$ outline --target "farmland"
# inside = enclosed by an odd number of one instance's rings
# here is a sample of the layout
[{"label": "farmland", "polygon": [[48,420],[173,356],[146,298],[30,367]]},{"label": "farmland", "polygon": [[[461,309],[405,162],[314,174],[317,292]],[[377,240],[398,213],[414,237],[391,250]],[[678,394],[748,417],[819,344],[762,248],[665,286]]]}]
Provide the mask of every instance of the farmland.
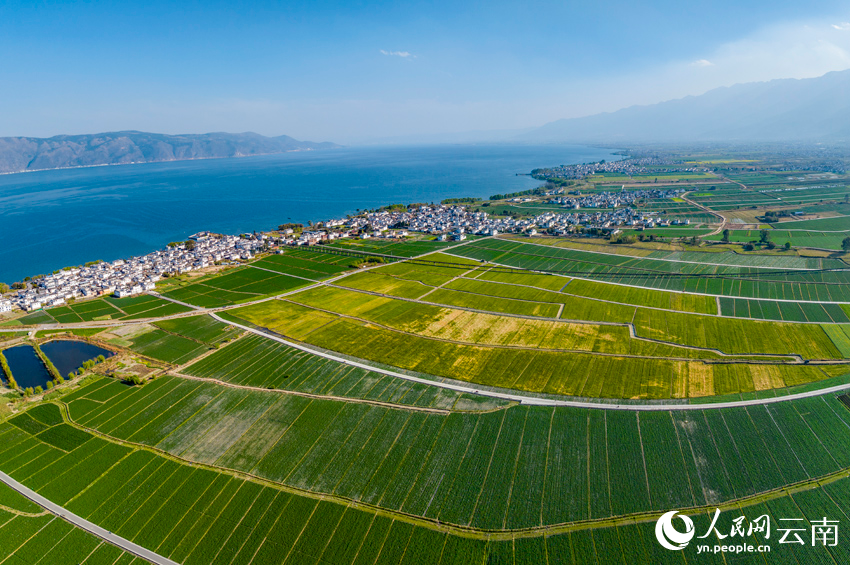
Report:
[{"label": "farmland", "polygon": [[458,409],[463,406],[477,407],[500,406],[501,402],[403,380],[389,376],[318,357],[259,336],[250,335],[182,369],[182,373],[206,379],[212,379],[241,386],[292,391],[302,393],[338,397],[366,399],[378,402],[441,409]]},{"label": "farmland", "polygon": [[[303,340],[323,348],[421,373],[497,387],[584,397],[645,398],[680,398],[775,388],[824,379],[827,375],[815,366],[791,365],[706,364],[699,360],[673,359],[652,356],[654,346],[663,354],[671,351],[671,346],[633,340],[645,357],[594,354],[594,348],[624,347],[617,339],[602,337],[591,328],[573,338],[586,344],[587,352],[564,352],[533,348],[503,348],[435,339],[378,327],[289,303],[274,302],[238,309],[226,317],[268,328],[294,339]],[[819,326],[810,328],[822,336],[813,344],[836,358],[842,355]],[[704,333],[689,335],[687,319],[669,319],[679,322],[679,339],[708,339]],[[676,348],[680,355],[711,356],[713,352]],[[523,339],[547,339],[539,328]],[[482,335],[495,339],[492,329],[485,323],[481,326]],[[652,317],[645,320],[649,331],[653,331]],[[789,335],[777,333],[777,339],[789,339]],[[721,321],[745,323],[741,321],[716,318]],[[731,339],[729,346],[741,347]],[[471,331],[462,325],[457,331]],[[605,327],[605,333],[619,329]],[[775,350],[783,352],[780,341]]]},{"label": "farmland", "polygon": [[[748,542],[776,542],[780,518],[831,519],[850,520],[850,257],[837,251],[849,226],[844,177],[791,170],[787,163],[755,171],[757,159],[701,155],[724,172],[607,173],[576,181],[555,182],[521,202],[504,199],[480,203],[479,211],[524,218],[561,210],[566,195],[680,187],[677,198],[646,197],[636,201],[641,214],[691,220],[691,224],[614,233],[538,222],[537,231],[439,242],[432,234],[401,238],[333,239],[317,245],[281,248],[236,265],[163,277],[156,295],[81,300],[6,320],[1,338],[31,341],[65,332],[111,345],[117,354],[82,377],[52,383],[48,391],[6,391],[0,418],[0,471],[87,520],[181,564],[600,563],[766,562],[760,555],[697,555],[696,541],[680,552],[665,551],[656,540],[655,519],[673,509],[691,517],[699,534],[708,530],[715,508],[723,511],[710,544],[737,542],[723,537],[738,515],[771,517],[772,537],[757,532]],[[70,524],[0,484],[0,563],[141,563],[138,559]],[[847,563],[850,553],[843,544],[796,549],[774,545],[769,562]],[[723,230],[742,221],[768,230],[734,230],[722,244]]]},{"label": "farmland", "polygon": [[93,321],[116,320],[131,320],[160,317],[189,311],[190,308],[149,295],[142,295],[137,297],[119,298],[109,297],[70,303],[64,306],[51,308],[33,313],[4,324],[5,325],[31,325],[61,323],[68,324]]},{"label": "farmland", "polygon": [[218,307],[236,303],[245,302],[280,293],[308,284],[310,280],[252,266],[246,266],[232,269],[223,274],[210,276],[196,282],[191,282],[183,286],[174,287],[163,294],[167,297],[179,301],[202,307]]},{"label": "farmland", "polygon": [[241,332],[230,326],[205,315],[200,315],[159,321],[155,323],[131,326],[110,330],[110,334],[104,334],[110,343],[130,349],[148,357],[176,365],[182,364],[225,342],[236,338]]},{"label": "farmland", "polygon": [[[850,468],[848,441],[850,414],[833,396],[737,409],[645,413],[519,406],[490,412],[423,413],[404,409],[240,390],[177,379],[164,379],[145,387],[128,389],[95,382],[67,403],[72,420],[112,437],[153,446],[187,460],[247,472],[300,489],[334,495],[453,524],[500,530],[564,523],[669,508],[717,504]],[[603,490],[612,490],[611,499],[587,499],[589,473],[573,466],[607,469]],[[565,467],[557,462],[569,452],[586,453],[589,457]],[[598,451],[587,443],[597,428],[607,440]],[[773,445],[773,456],[766,461],[757,455],[756,445]],[[543,492],[560,492],[556,500],[575,500],[575,504],[554,504],[542,496]],[[680,475],[691,486],[682,490],[666,479]],[[476,506],[474,500],[487,500],[489,504]],[[152,421],[147,414],[162,414]]]},{"label": "farmland", "polygon": [[[170,558],[187,563],[240,563],[254,555],[254,562],[298,562],[317,555],[342,564],[382,556],[394,563],[412,551],[434,555],[434,562],[481,562],[503,556],[519,560],[577,552],[600,564],[617,540],[645,539],[627,550],[641,556],[661,555],[649,530],[655,521],[586,522],[644,512],[659,514],[670,508],[689,508],[699,528],[706,529],[710,508],[723,507],[725,525],[740,507],[750,514],[781,511],[789,504],[831,516],[843,516],[841,503],[850,493],[844,470],[850,468],[850,412],[833,395],[772,405],[718,410],[635,412],[517,406],[489,412],[424,413],[411,410],[243,390],[173,378],[162,378],[141,387],[126,387],[107,379],[95,381],[66,398],[71,425],[52,404],[0,424],[0,469],[75,513]],[[59,447],[47,432],[79,424],[94,429],[98,436],[82,431]],[[839,478],[814,489],[806,488],[762,497],[759,493],[828,476]],[[32,546],[45,553],[55,546],[45,538]],[[474,528],[462,536],[453,526]],[[23,418],[41,424],[37,430]]]}]

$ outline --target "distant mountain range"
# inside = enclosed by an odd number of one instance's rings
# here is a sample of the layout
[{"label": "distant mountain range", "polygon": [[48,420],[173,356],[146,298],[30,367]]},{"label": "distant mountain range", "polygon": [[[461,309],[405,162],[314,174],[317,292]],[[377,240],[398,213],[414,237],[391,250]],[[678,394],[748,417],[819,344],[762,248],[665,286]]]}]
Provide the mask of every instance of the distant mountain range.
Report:
[{"label": "distant mountain range", "polygon": [[833,141],[850,140],[850,69],[808,79],[783,79],[766,82],[748,83],[714,89],[704,94],[643,106],[634,106],[610,113],[603,113],[579,118],[559,120],[515,137],[525,141],[565,142],[582,143],[728,141]]},{"label": "distant mountain range", "polygon": [[296,140],[288,136],[267,137],[254,133],[220,133],[173,135],[128,131],[79,135],[62,135],[49,138],[15,137],[0,138],[0,172],[15,172],[83,166],[233,157],[281,153],[293,151],[318,150],[342,147],[330,142],[317,143]]}]

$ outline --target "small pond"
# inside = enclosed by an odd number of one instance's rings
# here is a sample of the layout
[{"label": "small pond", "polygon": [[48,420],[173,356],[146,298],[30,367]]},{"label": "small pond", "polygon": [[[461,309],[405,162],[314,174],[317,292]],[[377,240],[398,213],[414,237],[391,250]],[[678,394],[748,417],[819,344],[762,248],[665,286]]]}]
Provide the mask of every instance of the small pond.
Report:
[{"label": "small pond", "polygon": [[[113,352],[87,342],[72,340],[54,340],[40,345],[43,353],[48,357],[58,370],[59,374],[65,377],[71,372],[74,372],[82,366],[83,362],[93,359],[102,354],[106,359],[112,356]],[[17,374],[12,366],[13,373],[17,380]]]},{"label": "small pond", "polygon": [[48,381],[53,379],[32,346],[26,345],[20,345],[3,350],[3,354],[7,361],[14,377],[19,387],[23,388],[40,386],[44,387]]}]

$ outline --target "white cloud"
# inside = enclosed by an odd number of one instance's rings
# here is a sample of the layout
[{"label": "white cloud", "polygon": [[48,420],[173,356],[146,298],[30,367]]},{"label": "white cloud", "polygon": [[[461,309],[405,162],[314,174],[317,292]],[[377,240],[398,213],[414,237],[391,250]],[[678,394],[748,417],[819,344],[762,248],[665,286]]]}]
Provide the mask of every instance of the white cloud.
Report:
[{"label": "white cloud", "polygon": [[707,67],[714,66],[714,63],[706,59],[701,59],[694,61],[689,65],[696,67]]},{"label": "white cloud", "polygon": [[832,27],[837,30],[843,30],[841,31],[850,30],[850,22],[844,22],[842,23],[836,24],[832,24]]},{"label": "white cloud", "polygon": [[389,51],[381,49],[380,51],[383,55],[392,56],[396,56],[404,58],[415,58],[415,55],[413,55],[409,52],[405,51]]}]

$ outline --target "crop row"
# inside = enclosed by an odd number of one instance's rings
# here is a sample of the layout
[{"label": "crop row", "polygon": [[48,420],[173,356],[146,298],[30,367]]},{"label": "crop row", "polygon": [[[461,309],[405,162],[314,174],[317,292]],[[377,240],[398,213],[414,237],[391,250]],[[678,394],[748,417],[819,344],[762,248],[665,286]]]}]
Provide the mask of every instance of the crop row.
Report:
[{"label": "crop row", "polygon": [[[51,481],[43,480],[44,472],[24,472],[17,459],[8,454],[16,449],[4,448],[1,469],[71,511],[107,529],[175,561],[188,564],[297,563],[316,561],[337,563],[384,562],[418,563],[426,555],[429,563],[483,563],[487,552],[487,542],[414,526],[334,502],[309,499],[216,472],[183,465],[146,451],[131,451],[94,438],[86,444],[98,446],[76,459],[47,447],[40,461],[51,468]],[[121,553],[99,547],[100,541],[49,515],[37,518],[15,516],[0,510],[0,556],[14,556],[30,564],[42,559],[57,563],[75,562],[96,563],[110,556],[117,560]],[[14,427],[0,424],[0,435],[18,447],[39,441]],[[73,482],[78,490],[50,488],[52,484]],[[75,479],[75,475],[85,477],[85,483]]]},{"label": "crop row", "polygon": [[161,321],[154,324],[158,327],[171,333],[175,333],[211,345],[216,345],[234,338],[238,335],[239,331],[231,326],[218,321],[209,316],[202,315],[198,316],[184,317]]},{"label": "crop row", "polygon": [[[662,398],[710,395],[716,393],[752,391],[820,380],[826,376],[817,367],[801,365],[782,365],[710,364],[654,358],[634,358],[530,349],[504,348],[441,341],[371,326],[343,318],[334,320],[326,315],[317,317],[310,309],[278,301],[242,308],[228,315],[322,347],[349,355],[423,373],[500,387],[585,397],[644,398]],[[630,340],[641,345],[640,353],[648,356],[657,351],[662,357],[674,348],[682,354],[711,355],[710,351],[690,350],[644,341]],[[830,355],[841,356],[819,327],[813,326],[821,334]],[[680,327],[681,337],[687,338],[699,328]],[[754,324],[763,322],[717,318],[724,321]],[[599,346],[608,348],[617,345],[599,340]],[[779,351],[784,342],[780,341],[773,346]],[[694,322],[682,317],[678,323]],[[695,337],[705,339],[698,331]],[[763,378],[768,370],[771,378]]]},{"label": "crop row", "polygon": [[[330,287],[321,287],[300,293],[289,299],[293,304],[319,308],[343,315],[366,319],[397,330],[445,340],[463,343],[521,346],[530,348],[576,350],[636,355],[705,358],[717,357],[714,353],[670,346],[631,339],[626,327],[527,319],[514,316],[500,316],[486,312],[473,312],[381,297]],[[634,308],[566,296],[562,317],[567,319],[598,316],[611,321],[628,322],[634,317]],[[486,311],[489,298],[468,293],[466,303],[471,307]],[[285,310],[286,306],[274,304],[263,308]],[[538,304],[550,307],[550,317],[556,317],[558,313],[551,305]],[[440,299],[439,289],[436,300]],[[536,303],[523,303],[531,306]]]},{"label": "crop row", "polygon": [[176,364],[184,363],[196,357],[207,350],[206,346],[193,340],[169,333],[160,329],[151,329],[150,331],[140,334],[132,338],[130,348],[144,355],[166,362]]},{"label": "crop row", "polygon": [[522,269],[547,271],[627,285],[666,290],[727,296],[815,301],[850,302],[850,271],[782,270],[747,267],[708,265],[609,255],[545,246],[522,244],[507,240],[485,240],[480,243],[458,248],[456,252],[467,257],[494,262]]},{"label": "crop row", "polygon": [[296,250],[270,256],[250,264],[253,266],[295,276],[316,280],[320,280],[345,271],[350,268],[349,264],[353,260],[349,257]]},{"label": "crop row", "polygon": [[727,316],[796,322],[843,323],[850,323],[846,313],[842,305],[828,303],[782,302],[763,300],[754,300],[720,297],[722,315]]},{"label": "crop row", "polygon": [[[337,401],[286,397],[267,403],[269,393],[224,390],[204,405],[185,412],[181,422],[171,422],[157,434],[151,429],[146,441],[184,457],[252,473],[285,484],[454,523],[492,529],[519,528],[639,512],[719,503],[850,468],[850,412],[832,396],[732,409],[654,413],[518,406],[494,412],[433,414]],[[174,389],[167,395],[146,392],[147,385],[123,396],[139,396],[137,403],[116,402],[115,419],[126,422],[138,411],[137,426],[148,420],[145,414],[169,411],[173,401],[184,394],[210,397],[210,389]],[[107,433],[137,441],[135,426],[103,429]],[[97,422],[79,414],[79,397],[70,403],[72,417],[100,430]],[[171,439],[185,427],[193,430],[178,442]],[[222,423],[244,432],[221,434]]]},{"label": "crop row", "polygon": [[193,283],[167,291],[163,294],[170,298],[202,307],[215,307],[242,302],[268,295],[279,293],[304,285],[307,281],[287,275],[249,267],[245,267],[228,271],[220,275],[215,275],[198,282]]},{"label": "crop row", "polygon": [[246,386],[293,391],[332,396],[366,399],[396,404],[447,409],[457,405],[462,409],[487,408],[502,404],[496,401],[459,393],[446,389],[400,379],[319,357],[252,334],[226,347],[183,369],[185,374]]},{"label": "crop row", "polygon": [[109,297],[70,303],[66,305],[36,312],[15,320],[16,324],[31,325],[49,323],[77,323],[96,320],[115,319],[128,320],[169,315],[189,311],[187,307],[167,301],[157,297],[144,295],[138,297],[119,299]]}]

